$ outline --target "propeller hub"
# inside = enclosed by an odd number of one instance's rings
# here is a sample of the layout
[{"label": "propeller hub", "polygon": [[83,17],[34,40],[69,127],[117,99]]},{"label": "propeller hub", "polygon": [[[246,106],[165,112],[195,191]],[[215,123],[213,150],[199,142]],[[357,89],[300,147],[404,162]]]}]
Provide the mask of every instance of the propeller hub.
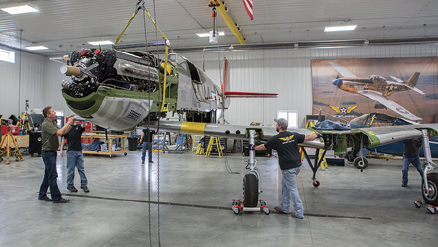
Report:
[{"label": "propeller hub", "polygon": [[332,81],[332,84],[338,87],[339,89],[343,84],[343,80],[341,79],[336,79]]}]

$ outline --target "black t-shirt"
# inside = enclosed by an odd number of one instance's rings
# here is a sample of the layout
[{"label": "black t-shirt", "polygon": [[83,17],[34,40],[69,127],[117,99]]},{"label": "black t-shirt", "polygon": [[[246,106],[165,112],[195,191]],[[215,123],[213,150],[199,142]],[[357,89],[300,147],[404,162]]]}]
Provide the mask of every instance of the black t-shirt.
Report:
[{"label": "black t-shirt", "polygon": [[420,153],[422,145],[422,141],[412,140],[405,140],[404,142],[403,140],[404,146],[404,155],[408,158],[412,158],[416,157]]},{"label": "black t-shirt", "polygon": [[155,133],[155,131],[153,130],[148,131],[148,129],[143,129],[143,132],[144,134],[142,142],[153,142],[152,138]]},{"label": "black t-shirt", "polygon": [[304,142],[305,138],[305,135],[293,132],[286,131],[278,134],[269,139],[267,143],[264,144],[267,149],[273,149],[277,150],[279,161],[279,163],[281,170],[285,170],[301,166],[301,156],[298,148],[298,144]]},{"label": "black t-shirt", "polygon": [[81,151],[82,149],[81,137],[82,133],[86,130],[79,124],[75,125],[74,125],[67,134],[63,135],[64,138],[67,139],[68,144],[68,148],[67,151]]}]

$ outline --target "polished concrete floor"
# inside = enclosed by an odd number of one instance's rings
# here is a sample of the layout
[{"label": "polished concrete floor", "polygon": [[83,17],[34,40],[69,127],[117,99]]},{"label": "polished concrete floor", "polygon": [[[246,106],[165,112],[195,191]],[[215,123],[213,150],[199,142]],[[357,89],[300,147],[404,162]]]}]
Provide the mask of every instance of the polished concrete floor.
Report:
[{"label": "polished concrete floor", "polygon": [[[304,205],[305,219],[296,219],[288,215],[273,213],[267,215],[258,212],[235,215],[231,209],[232,199],[241,199],[245,159],[241,154],[232,154],[225,158],[198,156],[192,153],[167,153],[153,154],[154,163],[151,168],[150,191],[149,195],[148,165],[141,165],[141,151],[134,151],[125,156],[85,156],[85,169],[91,193],[78,192],[73,194],[66,189],[66,158],[57,157],[58,185],[65,198],[72,199],[67,205],[37,200],[37,193],[43,176],[44,166],[41,158],[25,155],[24,160],[6,165],[4,160],[0,165],[0,246],[187,246],[374,246],[438,246],[438,215],[428,214],[425,208],[415,209],[413,201],[421,198],[420,187],[420,175],[411,168],[408,187],[401,188],[401,160],[370,160],[370,166],[362,172],[350,166],[331,166],[325,171],[319,171],[317,175],[322,186],[313,188],[311,178],[312,174],[308,165],[304,164],[298,179],[298,187]],[[271,210],[278,204],[281,196],[281,175],[275,157],[257,157],[263,193],[260,198],[266,201]],[[240,174],[230,174],[226,168],[226,161],[232,170]],[[80,187],[79,177],[76,171],[75,186]]]}]

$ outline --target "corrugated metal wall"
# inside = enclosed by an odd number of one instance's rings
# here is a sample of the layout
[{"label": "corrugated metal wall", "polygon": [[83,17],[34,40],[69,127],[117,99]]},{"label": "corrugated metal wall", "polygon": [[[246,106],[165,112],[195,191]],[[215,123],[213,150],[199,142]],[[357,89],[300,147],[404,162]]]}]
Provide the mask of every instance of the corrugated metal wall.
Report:
[{"label": "corrugated metal wall", "polygon": [[299,115],[299,127],[305,127],[305,116],[312,113],[312,86],[311,59],[351,58],[392,57],[413,57],[434,56],[438,55],[438,44],[429,44],[425,45],[385,46],[370,46],[347,48],[301,49],[279,50],[265,50],[222,52],[216,52],[210,51],[206,52],[188,53],[182,54],[201,68],[205,59],[205,69],[210,78],[217,83],[221,81],[218,67],[223,67],[222,61],[225,55],[230,63],[230,91],[268,92],[278,93],[279,97],[275,99],[232,99],[231,105],[224,115],[231,124],[246,125],[254,121],[266,124],[273,124],[278,110],[297,110]]},{"label": "corrugated metal wall", "polygon": [[[232,124],[246,125],[254,121],[272,125],[278,110],[297,110],[299,114],[299,126],[304,127],[305,116],[312,113],[312,92],[311,59],[390,57],[411,57],[434,56],[438,55],[438,45],[434,44],[417,45],[341,48],[273,50],[238,51],[228,52],[196,52],[182,54],[201,68],[205,59],[205,70],[212,80],[219,84],[221,80],[220,70],[223,66],[223,56],[227,57],[230,63],[230,91],[269,92],[278,93],[279,97],[275,99],[233,99],[230,107],[225,114],[226,119]],[[47,57],[23,53],[21,93],[21,105],[19,110],[18,87],[19,58],[15,64],[0,62],[0,77],[1,95],[0,114],[7,116],[24,111],[24,104],[26,99],[30,99],[30,108],[43,108],[50,104],[55,110],[63,110],[66,116],[72,114],[62,97],[60,84],[66,77],[59,72],[60,63],[50,61]]]},{"label": "corrugated metal wall", "polygon": [[20,81],[20,55],[18,51],[16,54],[15,63],[0,61],[0,115],[3,115],[3,118],[9,118],[9,116],[13,114],[19,117],[21,112],[24,112],[25,108],[25,101],[29,100],[30,109],[41,108],[44,106],[44,87],[45,83],[44,70],[47,58],[37,55],[22,52],[21,75],[21,84]]}]

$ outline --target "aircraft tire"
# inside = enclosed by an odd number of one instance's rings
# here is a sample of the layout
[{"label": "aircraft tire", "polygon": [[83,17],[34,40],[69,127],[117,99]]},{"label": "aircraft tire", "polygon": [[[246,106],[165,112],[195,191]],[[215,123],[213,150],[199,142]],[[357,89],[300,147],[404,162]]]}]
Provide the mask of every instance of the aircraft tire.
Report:
[{"label": "aircraft tire", "polygon": [[423,198],[426,203],[434,205],[438,205],[438,173],[429,173],[427,176],[428,182],[429,192],[428,190],[428,195],[425,194],[425,186],[423,181],[422,185],[422,192]]},{"label": "aircraft tire", "polygon": [[354,159],[354,163],[353,164],[356,168],[360,169],[364,169],[368,167],[368,160],[365,158],[363,158],[363,162],[361,157],[358,157]]},{"label": "aircraft tire", "polygon": [[243,186],[244,206],[247,207],[256,207],[258,202],[258,184],[257,180],[256,175],[248,173],[250,174],[246,174],[243,180]]}]

